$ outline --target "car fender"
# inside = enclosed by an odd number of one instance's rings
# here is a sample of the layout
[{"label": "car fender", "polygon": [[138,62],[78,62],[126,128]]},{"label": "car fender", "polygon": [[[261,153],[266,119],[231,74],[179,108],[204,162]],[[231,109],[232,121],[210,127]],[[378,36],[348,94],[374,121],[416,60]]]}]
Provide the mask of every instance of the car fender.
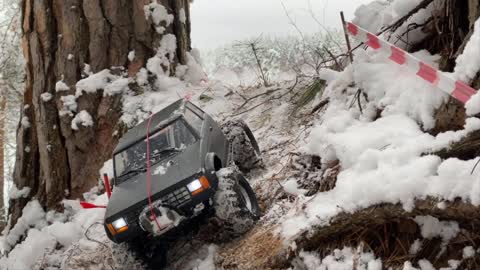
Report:
[{"label": "car fender", "polygon": [[206,154],[205,159],[205,175],[209,181],[210,181],[213,188],[216,189],[218,185],[218,179],[216,173],[219,170],[223,167],[223,163],[222,165],[221,160],[214,152],[210,152]]}]

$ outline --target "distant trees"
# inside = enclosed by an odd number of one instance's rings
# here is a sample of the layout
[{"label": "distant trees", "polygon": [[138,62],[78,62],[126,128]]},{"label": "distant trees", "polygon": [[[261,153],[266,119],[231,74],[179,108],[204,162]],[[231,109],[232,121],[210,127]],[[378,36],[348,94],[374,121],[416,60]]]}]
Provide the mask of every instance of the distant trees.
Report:
[{"label": "distant trees", "polygon": [[[222,47],[206,53],[205,61],[205,65],[209,72],[213,73],[226,68],[240,73],[244,70],[254,69],[258,74],[259,79],[263,82],[263,78],[274,77],[282,72],[286,72],[290,71],[303,76],[316,76],[322,68],[335,64],[335,60],[331,57],[330,53],[337,55],[341,54],[341,48],[337,45],[343,42],[340,32],[333,31],[327,34],[322,33],[300,36],[275,37],[261,36],[257,38],[240,41]],[[259,69],[260,65],[263,68],[261,73]],[[253,44],[255,49],[251,49]]]}]

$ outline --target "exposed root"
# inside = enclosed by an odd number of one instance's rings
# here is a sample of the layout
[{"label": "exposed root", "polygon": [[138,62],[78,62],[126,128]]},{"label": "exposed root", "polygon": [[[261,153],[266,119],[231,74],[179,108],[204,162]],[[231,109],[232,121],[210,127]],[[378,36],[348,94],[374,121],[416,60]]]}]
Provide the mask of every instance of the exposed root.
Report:
[{"label": "exposed root", "polygon": [[480,140],[480,131],[473,132],[462,140],[456,143],[452,144],[449,148],[433,153],[444,159],[455,157],[463,160],[467,160],[475,158],[479,154]]},{"label": "exposed root", "polygon": [[218,262],[217,265],[219,265],[226,269],[270,269],[267,266],[272,264],[276,254],[279,254],[283,248],[283,243],[281,238],[273,232],[275,227],[269,226],[258,227],[250,232],[243,238],[228,244],[219,252]]},{"label": "exposed root", "polygon": [[[438,267],[446,267],[450,259],[462,259],[462,249],[466,246],[473,246],[476,250],[480,245],[480,235],[478,231],[480,224],[480,208],[460,201],[451,203],[444,210],[437,208],[438,201],[429,199],[417,201],[414,211],[407,212],[399,205],[385,204],[371,207],[352,214],[344,213],[340,214],[331,222],[329,226],[312,229],[296,238],[297,250],[316,251],[323,256],[330,254],[334,249],[349,246],[355,247],[362,243],[378,257],[382,258],[386,267],[396,267],[402,265],[406,260],[415,261],[422,259],[427,259]],[[446,246],[443,252],[440,239],[423,240],[422,250],[416,254],[411,254],[409,248],[416,239],[422,239],[418,226],[412,219],[419,215],[429,215],[442,220],[453,220],[459,223],[463,231]],[[284,256],[277,256],[278,259],[274,265],[267,265],[273,268],[281,268],[289,265],[289,260]],[[478,257],[464,263],[478,263]]]}]

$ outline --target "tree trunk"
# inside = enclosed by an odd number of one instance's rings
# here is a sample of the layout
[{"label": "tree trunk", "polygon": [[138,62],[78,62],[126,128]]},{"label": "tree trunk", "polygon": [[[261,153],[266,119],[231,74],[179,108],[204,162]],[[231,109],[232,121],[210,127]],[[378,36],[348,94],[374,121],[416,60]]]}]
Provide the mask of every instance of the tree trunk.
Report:
[{"label": "tree trunk", "polygon": [[[82,127],[78,130],[72,130],[71,123],[73,116],[59,114],[63,107],[62,96],[75,95],[75,85],[82,77],[82,71],[87,63],[93,73],[113,67],[127,67],[129,76],[133,77],[141,67],[145,66],[148,59],[156,54],[156,50],[165,34],[174,34],[177,38],[177,50],[172,66],[186,63],[186,53],[190,48],[190,33],[189,0],[163,0],[159,1],[175,19],[169,26],[162,22],[166,30],[161,35],[157,32],[151,18],[146,18],[144,6],[150,4],[149,0],[22,0],[23,26],[23,49],[26,62],[26,84],[22,117],[28,117],[30,126],[19,124],[17,132],[17,154],[14,175],[14,182],[19,189],[27,186],[31,188],[29,197],[11,201],[10,208],[13,224],[17,220],[23,207],[30,198],[35,197],[48,209],[60,209],[59,203],[64,197],[78,198],[98,182],[98,172],[105,160],[109,159],[118,139],[114,134],[121,134],[124,129],[119,122],[121,114],[121,96],[103,96],[102,92],[81,95],[77,100],[78,107],[77,112],[85,110],[92,116],[94,124],[90,127]],[[69,87],[69,91],[55,92],[57,81],[62,81]],[[49,101],[42,100],[41,94],[48,92],[55,97]],[[135,61],[128,62],[128,55],[131,50],[135,51]],[[179,14],[184,7],[187,22],[183,23]]]}]

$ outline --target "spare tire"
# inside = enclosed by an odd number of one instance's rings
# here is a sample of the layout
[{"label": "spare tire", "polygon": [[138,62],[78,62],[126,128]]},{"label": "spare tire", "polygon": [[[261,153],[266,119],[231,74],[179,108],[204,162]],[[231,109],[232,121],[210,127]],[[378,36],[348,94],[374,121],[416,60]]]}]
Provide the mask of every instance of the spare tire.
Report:
[{"label": "spare tire", "polygon": [[224,234],[230,237],[235,237],[245,233],[252,228],[260,216],[260,209],[255,194],[248,182],[235,165],[221,170],[216,173],[219,179],[218,188],[214,197],[215,216],[221,222],[224,229]]},{"label": "spare tire", "polygon": [[222,130],[226,137],[229,142],[230,158],[239,168],[243,172],[248,172],[256,166],[261,160],[261,152],[259,148],[258,144],[251,130],[246,123],[242,120],[229,120],[222,125]]}]

